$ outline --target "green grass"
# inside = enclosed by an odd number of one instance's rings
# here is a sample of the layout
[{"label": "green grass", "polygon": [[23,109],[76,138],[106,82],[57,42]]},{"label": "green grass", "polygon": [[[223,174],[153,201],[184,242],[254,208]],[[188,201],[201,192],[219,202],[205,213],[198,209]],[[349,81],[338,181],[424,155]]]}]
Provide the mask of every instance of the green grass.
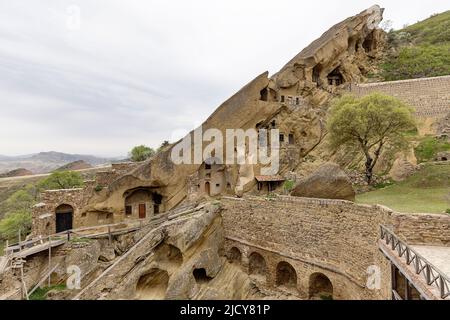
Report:
[{"label": "green grass", "polygon": [[418,172],[404,181],[385,187],[385,188],[357,195],[356,200],[357,203],[373,204],[381,204],[399,212],[420,213],[441,213],[446,211],[450,206],[450,202],[449,198],[450,192],[450,165],[428,165]]},{"label": "green grass", "polygon": [[440,14],[434,15],[427,19],[397,31],[392,31],[388,33],[388,43],[390,48],[394,50],[387,54],[383,62],[380,66],[382,71],[380,75],[387,81],[439,76],[450,74],[450,10]]},{"label": "green grass", "polygon": [[426,162],[434,159],[435,156],[440,152],[450,151],[450,143],[445,140],[440,139],[433,137],[425,137],[419,144],[415,149],[415,154],[417,159],[419,163]]},{"label": "green grass", "polygon": [[60,285],[55,285],[48,287],[44,287],[36,289],[31,295],[30,294],[29,300],[46,300],[47,296],[47,293],[52,290],[54,290],[61,291],[66,289],[66,288],[65,284],[58,284]]}]

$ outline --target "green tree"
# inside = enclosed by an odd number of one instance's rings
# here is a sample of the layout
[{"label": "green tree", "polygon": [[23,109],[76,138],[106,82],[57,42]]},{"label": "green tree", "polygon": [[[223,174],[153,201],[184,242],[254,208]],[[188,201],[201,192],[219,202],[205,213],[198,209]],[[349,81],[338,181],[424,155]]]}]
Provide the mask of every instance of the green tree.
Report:
[{"label": "green tree", "polygon": [[18,238],[19,230],[23,238],[30,232],[32,224],[32,219],[31,212],[26,210],[18,210],[20,211],[12,212],[8,213],[5,218],[0,221],[0,236],[2,239],[6,239],[10,240]]},{"label": "green tree", "polygon": [[170,143],[168,140],[164,140],[160,146],[157,150],[157,152],[158,152],[164,149],[171,144]]},{"label": "green tree", "polygon": [[144,145],[140,145],[135,147],[131,150],[130,155],[131,160],[135,162],[139,162],[144,161],[151,157],[155,155],[155,151],[151,148]]},{"label": "green tree", "polygon": [[80,173],[72,171],[63,171],[59,172],[55,172],[42,181],[38,184],[38,188],[46,190],[69,189],[83,187],[84,185],[83,179]]},{"label": "green tree", "polygon": [[365,173],[368,184],[372,183],[373,169],[379,159],[381,152],[388,149],[391,151],[400,150],[409,144],[404,135],[416,128],[412,109],[407,106],[396,98],[378,93],[375,93],[359,98],[349,95],[338,98],[332,102],[327,126],[329,131],[330,147],[334,150],[343,149],[349,152],[361,152],[365,157]]},{"label": "green tree", "polygon": [[17,191],[9,197],[6,201],[6,207],[8,212],[24,210],[29,210],[35,203],[35,197],[29,192],[25,189]]}]

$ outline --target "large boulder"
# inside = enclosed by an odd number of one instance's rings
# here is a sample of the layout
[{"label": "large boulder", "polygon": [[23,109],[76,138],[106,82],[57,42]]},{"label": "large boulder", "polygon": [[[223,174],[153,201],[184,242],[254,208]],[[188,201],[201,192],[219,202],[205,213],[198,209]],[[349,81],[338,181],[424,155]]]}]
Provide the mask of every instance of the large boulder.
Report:
[{"label": "large boulder", "polygon": [[313,198],[336,199],[340,199],[354,201],[355,199],[355,193],[350,180],[344,171],[336,163],[326,163],[311,175],[308,177],[299,181],[296,185],[291,193],[292,196]]}]

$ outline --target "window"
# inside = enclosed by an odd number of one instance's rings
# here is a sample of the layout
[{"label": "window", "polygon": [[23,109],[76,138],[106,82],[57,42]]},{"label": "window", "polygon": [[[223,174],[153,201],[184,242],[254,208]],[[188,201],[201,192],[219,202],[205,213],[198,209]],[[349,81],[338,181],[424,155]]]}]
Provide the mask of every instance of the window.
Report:
[{"label": "window", "polygon": [[281,134],[280,133],[279,138],[280,143],[284,142],[284,134]]},{"label": "window", "polygon": [[132,213],[132,206],[127,205],[126,207],[125,205],[125,211],[126,215],[131,215]]},{"label": "window", "polygon": [[276,121],[274,119],[271,123],[271,124],[274,129],[276,125]]},{"label": "window", "polygon": [[283,95],[281,95],[281,100],[280,98],[281,103],[284,103],[285,101],[285,96]]},{"label": "window", "polygon": [[220,187],[220,184],[216,184],[216,187]]},{"label": "window", "polygon": [[296,103],[296,105],[299,105],[300,104],[300,100],[299,97],[296,97],[296,101],[295,99]]},{"label": "window", "polygon": [[287,102],[290,106],[291,104],[292,106],[293,100],[292,96],[288,96],[287,101]]},{"label": "window", "polygon": [[206,170],[210,170],[211,168],[211,164],[205,163],[205,168]]},{"label": "window", "polygon": [[294,144],[294,135],[293,134],[289,134],[289,144]]}]

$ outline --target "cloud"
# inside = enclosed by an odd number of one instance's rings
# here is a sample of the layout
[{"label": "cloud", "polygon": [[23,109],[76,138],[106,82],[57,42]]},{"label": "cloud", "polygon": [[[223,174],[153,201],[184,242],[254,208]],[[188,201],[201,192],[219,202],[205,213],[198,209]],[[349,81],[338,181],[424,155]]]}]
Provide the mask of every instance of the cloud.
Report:
[{"label": "cloud", "polygon": [[[174,138],[198,125],[222,102],[257,75],[266,70],[274,73],[303,48],[333,24],[372,5],[372,1],[363,0],[342,2],[330,1],[311,2],[291,1],[240,1],[236,0],[218,1],[122,1],[116,0],[84,1],[3,1],[0,6],[0,154],[21,154],[50,150],[77,153],[90,153],[106,156],[124,155],[133,146],[141,143],[157,147],[163,140]],[[380,1],[380,5],[386,7],[385,18],[393,20],[397,28],[446,9],[442,1],[430,0],[424,5],[422,1]],[[80,10],[79,26],[73,8]]]}]

